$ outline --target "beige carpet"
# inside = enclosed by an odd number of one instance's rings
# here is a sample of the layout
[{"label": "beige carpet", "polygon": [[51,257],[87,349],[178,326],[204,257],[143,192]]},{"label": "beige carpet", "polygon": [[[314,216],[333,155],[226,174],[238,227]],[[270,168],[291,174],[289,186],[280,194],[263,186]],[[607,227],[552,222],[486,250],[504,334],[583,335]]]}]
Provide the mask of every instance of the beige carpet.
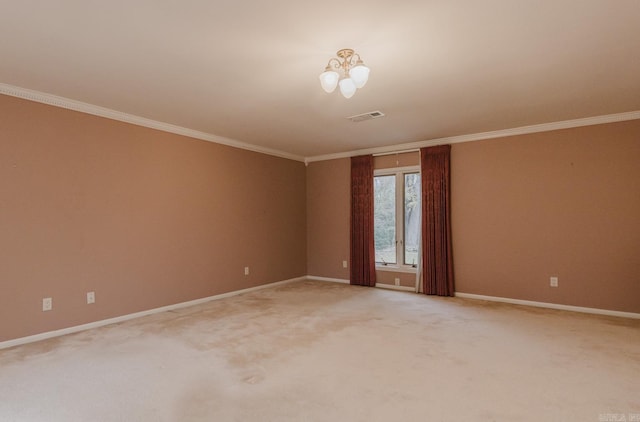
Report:
[{"label": "beige carpet", "polygon": [[601,421],[624,415],[626,421],[640,414],[640,321],[447,298],[310,281],[289,284],[33,344],[0,351],[0,421]]}]

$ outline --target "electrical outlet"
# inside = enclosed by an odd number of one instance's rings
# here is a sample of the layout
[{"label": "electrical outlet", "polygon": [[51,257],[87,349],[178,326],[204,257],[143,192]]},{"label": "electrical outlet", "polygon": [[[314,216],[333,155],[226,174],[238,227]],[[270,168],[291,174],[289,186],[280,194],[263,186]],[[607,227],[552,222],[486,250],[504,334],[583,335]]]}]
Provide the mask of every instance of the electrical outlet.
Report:
[{"label": "electrical outlet", "polygon": [[558,287],[558,277],[550,277],[550,286],[553,287]]},{"label": "electrical outlet", "polygon": [[400,284],[400,280],[399,278],[395,278],[395,286],[399,286]]},{"label": "electrical outlet", "polygon": [[244,269],[244,273],[245,277],[247,275],[249,275],[249,267],[245,267]]},{"label": "electrical outlet", "polygon": [[42,303],[42,310],[44,311],[48,311],[52,310],[52,298],[43,298]]},{"label": "electrical outlet", "polygon": [[343,268],[347,268],[348,266],[348,261],[344,260],[342,262]]},{"label": "electrical outlet", "polygon": [[87,292],[86,296],[87,304],[91,304],[95,303],[95,292],[91,291],[93,292]]}]

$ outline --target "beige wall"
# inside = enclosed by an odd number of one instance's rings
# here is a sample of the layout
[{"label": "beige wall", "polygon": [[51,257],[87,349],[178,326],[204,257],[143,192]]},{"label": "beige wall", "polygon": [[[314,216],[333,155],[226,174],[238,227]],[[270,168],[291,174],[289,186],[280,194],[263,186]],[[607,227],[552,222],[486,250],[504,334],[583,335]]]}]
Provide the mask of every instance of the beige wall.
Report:
[{"label": "beige wall", "polygon": [[350,224],[350,159],[340,159],[309,163],[307,169],[307,275],[341,279],[349,279],[349,268],[343,268],[342,262],[350,260],[349,246],[350,240],[349,230]]},{"label": "beige wall", "polygon": [[[640,120],[594,126],[485,141],[452,145],[452,219],[456,290],[462,292],[632,312],[640,312]],[[559,276],[559,288],[549,287],[549,276]]]},{"label": "beige wall", "polygon": [[[640,135],[640,121],[625,122],[452,145],[452,217],[456,291],[461,292],[640,313]],[[341,276],[316,257],[331,255],[335,249],[348,252],[349,186],[349,159],[309,164],[308,173],[316,181],[307,185],[308,209],[308,233],[316,238],[307,245],[309,275],[348,278],[348,271]],[[344,194],[329,194],[319,181],[323,181]],[[559,276],[559,288],[549,288],[549,276]],[[383,282],[392,283],[394,275],[385,274],[380,277]]]},{"label": "beige wall", "polygon": [[415,288],[416,284],[416,274],[414,273],[403,272],[387,271],[376,271],[376,284],[381,284],[396,285],[396,279],[398,279],[398,285],[404,287]]},{"label": "beige wall", "polygon": [[[306,275],[306,203],[304,163],[259,154],[5,96],[0,96],[0,341],[71,326],[300,276]],[[41,311],[43,297],[53,297],[53,311]],[[86,305],[86,291],[96,291],[96,305]],[[250,266],[250,276],[244,276],[243,267]]]},{"label": "beige wall", "polygon": [[[306,170],[303,164],[0,95],[0,341],[76,325],[307,274],[348,280],[350,271],[341,262],[349,259],[349,158],[311,163]],[[452,145],[452,187],[454,253],[457,291],[462,292],[634,312],[640,311],[640,120],[507,138]],[[410,165],[416,158],[410,156],[376,158],[376,168]],[[42,297],[53,297],[54,311],[41,312]],[[96,305],[85,305],[86,291],[96,291]],[[549,288],[549,276],[559,276],[559,288]],[[379,274],[382,282],[394,283],[395,274]],[[401,275],[401,285],[412,285],[409,275]],[[243,267],[250,266],[250,276],[243,276]]]},{"label": "beige wall", "polygon": [[411,152],[396,154],[391,154],[379,156],[374,157],[374,169],[386,169],[398,167],[420,166],[420,155],[418,151],[413,151],[415,152]]}]

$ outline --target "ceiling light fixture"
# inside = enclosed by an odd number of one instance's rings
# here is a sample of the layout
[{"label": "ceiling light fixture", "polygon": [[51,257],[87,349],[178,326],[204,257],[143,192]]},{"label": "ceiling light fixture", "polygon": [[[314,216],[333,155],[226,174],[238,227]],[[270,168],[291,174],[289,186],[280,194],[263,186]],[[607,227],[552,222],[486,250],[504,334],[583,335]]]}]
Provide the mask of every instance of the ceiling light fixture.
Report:
[{"label": "ceiling light fixture", "polygon": [[[331,58],[328,63],[323,73],[319,76],[322,88],[328,93],[332,93],[339,84],[341,94],[346,98],[351,98],[355,93],[356,89],[361,88],[366,84],[370,70],[364,64],[359,55],[351,49],[341,49],[336,54],[339,58]],[[343,74],[342,79],[337,71],[333,70],[333,68],[342,70]]]}]

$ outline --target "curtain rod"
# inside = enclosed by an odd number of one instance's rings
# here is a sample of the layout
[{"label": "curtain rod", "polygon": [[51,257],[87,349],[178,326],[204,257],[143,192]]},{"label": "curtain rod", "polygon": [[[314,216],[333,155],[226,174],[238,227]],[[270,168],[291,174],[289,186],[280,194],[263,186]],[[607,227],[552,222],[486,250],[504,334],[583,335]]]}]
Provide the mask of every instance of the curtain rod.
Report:
[{"label": "curtain rod", "polygon": [[406,149],[408,150],[403,150],[397,151],[387,152],[372,154],[374,157],[379,156],[391,155],[398,154],[413,152],[418,152],[421,150],[419,149]]}]

